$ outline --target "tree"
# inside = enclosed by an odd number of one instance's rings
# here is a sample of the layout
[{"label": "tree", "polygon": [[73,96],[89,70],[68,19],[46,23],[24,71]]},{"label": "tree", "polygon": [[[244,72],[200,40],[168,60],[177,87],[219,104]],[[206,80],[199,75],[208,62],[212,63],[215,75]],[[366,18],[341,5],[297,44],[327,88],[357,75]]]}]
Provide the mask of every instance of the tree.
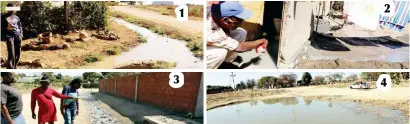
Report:
[{"label": "tree", "polygon": [[22,77],[26,77],[26,74],[24,73],[19,73],[14,76],[18,79],[21,79]]},{"label": "tree", "polygon": [[297,75],[292,73],[290,74],[283,74],[279,77],[281,77],[280,82],[280,83],[283,88],[283,84],[284,85],[288,87],[291,86],[289,87],[293,87],[295,84],[297,80]]},{"label": "tree", "polygon": [[102,76],[107,79],[110,78],[115,78],[123,76],[135,75],[139,75],[143,73],[139,72],[101,72]]},{"label": "tree", "polygon": [[346,77],[347,82],[348,80],[349,82],[358,80],[358,75],[356,74],[352,74]]},{"label": "tree", "polygon": [[102,77],[103,76],[99,73],[95,72],[86,72],[84,73],[83,74],[83,79],[87,82],[96,83],[98,79],[101,79]]},{"label": "tree", "polygon": [[344,74],[343,72],[336,72],[338,73],[334,73],[330,75],[333,79],[338,80],[340,83],[343,78]]},{"label": "tree", "polygon": [[305,72],[302,76],[303,85],[310,85],[312,78],[310,73],[309,72]]},{"label": "tree", "polygon": [[244,81],[240,81],[240,83],[236,84],[236,88],[235,86],[236,90],[241,90],[246,89],[246,85]]},{"label": "tree", "polygon": [[266,76],[262,77],[262,78],[258,80],[258,88],[264,88],[269,89],[274,88],[276,87],[278,82],[278,78],[277,78],[273,76]]},{"label": "tree", "polygon": [[256,87],[256,81],[253,79],[248,79],[246,82],[246,88],[249,89],[253,89],[254,87],[255,85]]},{"label": "tree", "polygon": [[324,81],[325,79],[326,78],[320,75],[317,76],[314,76],[316,77],[312,80],[312,84],[316,85],[320,85],[326,83]]},{"label": "tree", "polygon": [[362,72],[361,74],[361,78],[364,80],[372,81],[376,81],[378,78],[380,74],[381,76],[382,72]]}]

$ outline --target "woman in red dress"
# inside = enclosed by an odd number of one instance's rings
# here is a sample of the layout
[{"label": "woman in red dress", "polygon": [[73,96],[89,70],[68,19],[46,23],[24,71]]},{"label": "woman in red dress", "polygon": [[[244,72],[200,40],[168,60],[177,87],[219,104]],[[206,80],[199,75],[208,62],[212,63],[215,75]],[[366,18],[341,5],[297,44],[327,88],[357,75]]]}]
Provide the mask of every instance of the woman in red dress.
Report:
[{"label": "woman in red dress", "polygon": [[51,88],[49,88],[50,82],[50,81],[47,76],[43,76],[40,81],[41,86],[37,88],[32,90],[31,97],[31,103],[32,119],[36,119],[35,109],[37,100],[39,108],[38,113],[38,124],[44,124],[47,122],[50,124],[54,124],[54,123],[57,119],[56,113],[57,113],[55,105],[52,99],[52,95],[53,96],[63,99],[68,99],[73,97],[66,96],[61,94],[55,90]]}]

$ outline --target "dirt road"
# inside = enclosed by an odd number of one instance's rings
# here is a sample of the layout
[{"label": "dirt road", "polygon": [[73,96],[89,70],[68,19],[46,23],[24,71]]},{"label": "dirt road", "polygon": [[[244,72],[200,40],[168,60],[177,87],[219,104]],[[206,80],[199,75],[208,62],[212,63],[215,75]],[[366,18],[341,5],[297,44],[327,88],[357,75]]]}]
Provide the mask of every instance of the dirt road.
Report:
[{"label": "dirt road", "polygon": [[175,17],[171,16],[161,15],[157,13],[145,10],[139,9],[134,7],[120,6],[111,6],[113,7],[109,7],[114,11],[118,11],[126,13],[130,15],[136,16],[136,17],[152,21],[158,23],[167,25],[188,33],[198,34],[199,33],[203,34],[203,23],[200,21],[196,21],[190,20],[183,22],[178,21]]},{"label": "dirt road", "polygon": [[[30,104],[31,98],[31,92],[30,92],[22,95],[23,101],[23,115],[25,119],[27,124],[37,124],[38,120],[36,119],[32,119],[31,114]],[[79,114],[75,119],[75,123],[80,124],[86,124],[90,123],[90,120],[88,111],[84,101],[80,99]],[[57,110],[57,121],[54,123],[59,124],[64,124],[64,119],[62,115],[59,113],[61,113],[59,109],[60,103],[60,99],[53,97],[53,100],[56,106]],[[36,110],[35,111],[37,115],[38,110],[38,106],[36,106]],[[83,89],[78,92],[82,93]],[[59,92],[61,92],[61,90],[56,90]],[[81,95],[80,93],[80,97],[81,99]]]}]

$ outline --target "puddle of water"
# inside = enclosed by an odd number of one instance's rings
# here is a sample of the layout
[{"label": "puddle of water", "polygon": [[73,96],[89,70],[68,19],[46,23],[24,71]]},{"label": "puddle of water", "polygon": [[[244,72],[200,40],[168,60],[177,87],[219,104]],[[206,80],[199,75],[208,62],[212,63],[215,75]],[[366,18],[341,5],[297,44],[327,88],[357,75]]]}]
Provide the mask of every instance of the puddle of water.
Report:
[{"label": "puddle of water", "polygon": [[108,63],[113,63],[118,64],[128,62],[134,60],[154,60],[173,61],[177,63],[176,68],[202,68],[202,60],[199,59],[193,56],[191,51],[187,48],[184,41],[177,40],[162,36],[159,35],[152,32],[148,29],[141,27],[135,25],[118,18],[113,18],[114,21],[134,31],[139,33],[147,39],[147,43],[143,43],[134,48],[130,49],[130,51],[121,53],[121,55],[117,56],[114,61]]},{"label": "puddle of water", "polygon": [[293,97],[289,98],[269,99],[238,104],[218,108],[207,111],[207,123],[222,123],[220,124],[233,123],[237,124],[244,123],[248,123],[259,124],[263,123],[272,124],[393,124],[407,124],[408,121],[401,111],[377,107],[361,104],[346,102],[332,102],[326,101],[306,100],[300,97]]}]

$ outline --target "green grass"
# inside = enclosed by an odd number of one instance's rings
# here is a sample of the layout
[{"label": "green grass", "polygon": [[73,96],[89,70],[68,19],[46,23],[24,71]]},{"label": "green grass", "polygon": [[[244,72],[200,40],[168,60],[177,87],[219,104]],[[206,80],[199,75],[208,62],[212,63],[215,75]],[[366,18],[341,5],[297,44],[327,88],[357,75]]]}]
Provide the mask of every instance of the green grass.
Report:
[{"label": "green grass", "polygon": [[171,69],[176,67],[176,62],[171,62],[161,61],[157,61],[153,64],[152,69]]},{"label": "green grass", "polygon": [[103,55],[99,54],[91,54],[93,55],[89,55],[85,57],[85,61],[89,63],[100,61],[104,60],[103,59]]},{"label": "green grass", "polygon": [[115,48],[111,48],[107,50],[106,51],[106,55],[119,55],[121,51],[120,49]]},{"label": "green grass", "polygon": [[202,36],[198,37],[199,36],[194,36],[183,33],[182,32],[165,25],[155,23],[148,20],[141,19],[133,16],[129,16],[125,13],[115,11],[110,13],[112,17],[120,18],[126,21],[134,24],[148,29],[155,33],[159,34],[160,35],[164,35],[169,37],[173,39],[184,40],[182,41],[187,41],[187,46],[195,56],[199,57],[203,56],[203,41]]},{"label": "green grass", "polygon": [[143,36],[139,33],[136,33],[136,34],[139,38],[139,42],[142,43],[147,43],[147,38]]}]

